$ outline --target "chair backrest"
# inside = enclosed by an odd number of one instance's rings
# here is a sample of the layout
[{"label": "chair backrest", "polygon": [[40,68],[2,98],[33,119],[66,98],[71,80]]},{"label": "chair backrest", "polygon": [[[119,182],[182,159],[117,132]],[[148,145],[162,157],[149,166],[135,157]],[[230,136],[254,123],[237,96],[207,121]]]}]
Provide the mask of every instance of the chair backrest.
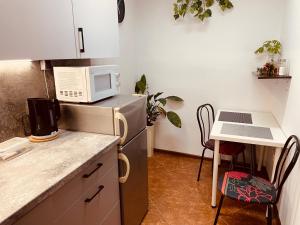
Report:
[{"label": "chair backrest", "polygon": [[281,192],[284,184],[294,167],[297,162],[300,153],[300,149],[299,140],[296,135],[291,135],[287,140],[282,151],[277,163],[273,181],[272,183],[277,187],[277,191],[276,202],[274,203],[277,203],[280,197]]},{"label": "chair backrest", "polygon": [[199,106],[197,110],[197,116],[198,124],[200,129],[201,137],[201,143],[203,147],[205,147],[205,143],[209,140],[210,131],[212,127],[215,117],[213,106],[210,104],[204,104],[200,106]]}]

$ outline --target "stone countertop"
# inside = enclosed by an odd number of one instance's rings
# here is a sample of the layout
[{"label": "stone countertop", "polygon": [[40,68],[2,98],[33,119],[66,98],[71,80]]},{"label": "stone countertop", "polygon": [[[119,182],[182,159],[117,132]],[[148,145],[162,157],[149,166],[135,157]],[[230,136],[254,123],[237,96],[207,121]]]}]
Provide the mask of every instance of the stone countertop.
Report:
[{"label": "stone countertop", "polygon": [[0,161],[0,225],[10,225],[27,213],[42,201],[69,181],[92,163],[94,158],[109,149],[112,145],[117,145],[119,141],[119,137],[107,135],[80,132],[62,131],[60,136],[55,140],[49,142],[39,143],[28,143],[25,147],[31,150],[22,155],[8,161]]}]

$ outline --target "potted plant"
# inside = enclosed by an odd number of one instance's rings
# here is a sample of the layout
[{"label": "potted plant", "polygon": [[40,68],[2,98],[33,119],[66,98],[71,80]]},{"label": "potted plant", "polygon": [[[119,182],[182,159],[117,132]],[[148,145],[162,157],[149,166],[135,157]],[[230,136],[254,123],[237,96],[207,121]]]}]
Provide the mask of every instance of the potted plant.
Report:
[{"label": "potted plant", "polygon": [[148,86],[147,85],[146,76],[142,75],[140,80],[136,82],[135,91],[136,94],[147,95],[147,143],[148,157],[151,157],[153,155],[154,141],[154,125],[156,121],[159,117],[166,118],[177,128],[181,128],[182,124],[181,119],[178,114],[173,111],[166,111],[165,107],[169,101],[180,103],[178,102],[183,102],[183,99],[177,96],[172,96],[162,97],[163,92],[159,92],[155,94],[150,94],[147,90]]},{"label": "potted plant", "polygon": [[259,76],[274,76],[278,75],[278,71],[277,64],[275,58],[275,57],[280,55],[282,46],[281,43],[277,40],[268,40],[270,41],[265,41],[262,46],[258,48],[255,52],[255,54],[260,54],[267,53],[268,55],[268,62],[262,67],[257,69],[258,75]]}]

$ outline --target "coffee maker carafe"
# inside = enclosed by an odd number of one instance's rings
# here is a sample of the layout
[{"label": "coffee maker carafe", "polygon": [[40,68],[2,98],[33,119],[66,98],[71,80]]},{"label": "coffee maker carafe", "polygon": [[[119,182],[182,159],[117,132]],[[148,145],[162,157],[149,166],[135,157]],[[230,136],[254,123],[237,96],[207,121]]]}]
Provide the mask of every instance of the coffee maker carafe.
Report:
[{"label": "coffee maker carafe", "polygon": [[28,98],[27,100],[29,112],[29,117],[32,137],[41,138],[49,138],[57,135],[58,130],[57,121],[59,120],[60,116],[60,110],[59,103],[57,99],[35,98]]}]

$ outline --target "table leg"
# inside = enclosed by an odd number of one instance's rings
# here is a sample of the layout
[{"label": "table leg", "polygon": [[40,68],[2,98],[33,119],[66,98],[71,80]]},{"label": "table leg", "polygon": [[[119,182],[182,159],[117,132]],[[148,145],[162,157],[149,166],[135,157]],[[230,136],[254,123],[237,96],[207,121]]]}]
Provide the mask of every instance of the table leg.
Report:
[{"label": "table leg", "polygon": [[219,140],[215,140],[214,154],[213,171],[212,189],[212,200],[211,204],[213,208],[216,207],[216,202],[217,188],[218,172],[219,156],[220,158],[219,153],[220,142]]},{"label": "table leg", "polygon": [[253,177],[255,175],[256,169],[256,157],[255,150],[256,152],[256,147],[255,145],[251,145],[251,152],[250,150],[251,156],[251,160],[250,169],[250,173]]},{"label": "table leg", "polygon": [[272,182],[275,174],[276,166],[282,150],[282,148],[278,147],[276,149],[275,147],[275,152],[274,157],[273,166],[271,180]]},{"label": "table leg", "polygon": [[259,154],[258,169],[256,170],[261,171],[263,161],[264,151],[264,146],[260,146],[259,153]]}]

